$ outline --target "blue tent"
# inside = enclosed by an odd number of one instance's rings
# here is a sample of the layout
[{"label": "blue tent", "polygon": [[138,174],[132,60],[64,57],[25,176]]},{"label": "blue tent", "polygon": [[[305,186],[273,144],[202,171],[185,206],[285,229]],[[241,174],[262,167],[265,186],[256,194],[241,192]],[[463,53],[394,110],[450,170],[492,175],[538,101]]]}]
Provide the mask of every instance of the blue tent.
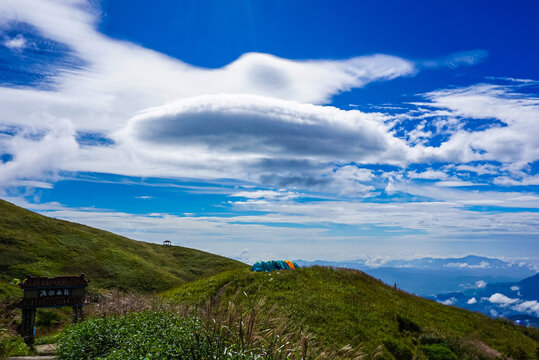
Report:
[{"label": "blue tent", "polygon": [[291,261],[287,260],[272,260],[270,261],[258,261],[251,267],[251,271],[260,272],[270,272],[276,270],[280,270],[299,269],[300,267],[295,263]]}]

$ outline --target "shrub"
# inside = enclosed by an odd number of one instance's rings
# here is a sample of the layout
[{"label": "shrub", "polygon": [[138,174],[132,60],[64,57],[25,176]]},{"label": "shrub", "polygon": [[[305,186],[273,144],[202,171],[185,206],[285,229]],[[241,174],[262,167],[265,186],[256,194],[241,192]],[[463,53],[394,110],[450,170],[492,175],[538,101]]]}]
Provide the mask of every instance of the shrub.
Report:
[{"label": "shrub", "polygon": [[423,352],[427,355],[429,360],[458,360],[457,356],[444,344],[432,344],[430,345],[426,345],[422,346]]},{"label": "shrub", "polygon": [[29,350],[21,337],[8,334],[5,329],[0,329],[0,359],[9,356],[23,356],[28,354]]},{"label": "shrub", "polygon": [[164,312],[145,312],[112,317],[91,319],[68,328],[59,339],[57,356],[59,360],[90,359],[98,358],[111,360],[116,359],[165,359],[169,358],[188,359],[256,359],[261,350],[256,348],[246,348],[239,344],[229,341],[225,333],[217,334],[208,329],[200,319],[196,317],[183,318]]}]

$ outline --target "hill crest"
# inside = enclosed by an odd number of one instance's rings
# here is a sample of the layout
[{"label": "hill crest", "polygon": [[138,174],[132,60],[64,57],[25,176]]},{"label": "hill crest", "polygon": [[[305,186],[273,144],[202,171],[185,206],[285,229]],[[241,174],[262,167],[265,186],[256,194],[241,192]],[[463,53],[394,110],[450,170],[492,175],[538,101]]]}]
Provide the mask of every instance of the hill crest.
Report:
[{"label": "hill crest", "polygon": [[165,246],[134,240],[102,230],[79,224],[47,217],[22,208],[0,199],[0,299],[13,292],[13,287],[6,285],[14,278],[22,279],[28,274],[43,276],[53,276],[84,273],[90,281],[91,290],[113,288],[127,291],[148,292],[162,291],[185,283],[229,269],[248,267],[241,262],[198,250],[176,246]]}]

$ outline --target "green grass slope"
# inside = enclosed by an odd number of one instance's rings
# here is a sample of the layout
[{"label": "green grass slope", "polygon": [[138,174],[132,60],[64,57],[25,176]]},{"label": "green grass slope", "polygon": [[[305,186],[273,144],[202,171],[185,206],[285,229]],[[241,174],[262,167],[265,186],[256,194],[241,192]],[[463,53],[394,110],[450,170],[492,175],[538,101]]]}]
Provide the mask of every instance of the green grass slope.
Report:
[{"label": "green grass slope", "polygon": [[314,267],[293,271],[289,270],[269,273],[255,273],[244,270],[230,271],[187,284],[162,294],[167,298],[180,303],[205,304],[209,302],[215,306],[228,306],[229,302],[243,302],[245,307],[257,297],[266,298],[266,308],[275,306],[292,321],[304,324],[320,344],[332,349],[349,344],[356,346],[362,344],[371,352],[379,345],[383,345],[386,359],[479,359],[507,355],[514,359],[535,359],[539,340],[539,331],[515,326],[507,321],[491,319],[481,314],[447,306],[394,289],[360,271]]},{"label": "green grass slope", "polygon": [[128,291],[145,292],[161,291],[226,270],[247,267],[246,265],[234,260],[197,250],[176,246],[170,247],[132,240],[115,234],[78,224],[46,217],[21,208],[0,199],[0,299],[20,295],[15,287],[7,285],[14,278],[22,279],[28,274],[43,276],[55,276],[63,274],[76,274],[85,273],[93,289],[107,289],[114,288]]}]

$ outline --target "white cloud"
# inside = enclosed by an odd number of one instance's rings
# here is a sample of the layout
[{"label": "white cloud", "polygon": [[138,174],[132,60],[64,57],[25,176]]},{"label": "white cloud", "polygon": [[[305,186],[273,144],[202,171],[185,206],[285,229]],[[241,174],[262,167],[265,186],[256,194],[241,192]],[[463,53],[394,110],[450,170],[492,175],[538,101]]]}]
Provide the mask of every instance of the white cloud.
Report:
[{"label": "white cloud", "polygon": [[20,182],[20,179],[30,178],[38,174],[43,177],[54,178],[55,171],[62,170],[67,163],[77,156],[78,152],[78,146],[74,137],[74,130],[70,122],[60,120],[50,126],[48,130],[35,133],[27,131],[22,131],[17,137],[11,137],[4,141],[5,151],[14,155],[12,160],[6,163],[0,165],[0,184],[5,185],[13,185]]},{"label": "white cloud", "polygon": [[444,187],[453,187],[472,186],[484,185],[486,184],[475,183],[468,181],[453,180],[450,180],[446,181],[440,181],[435,183],[435,186]]},{"label": "white cloud", "polygon": [[454,297],[452,297],[443,301],[439,301],[439,303],[446,305],[452,305],[456,303],[457,301],[458,300]]},{"label": "white cloud", "polygon": [[518,299],[516,299],[510,298],[500,293],[495,293],[488,298],[486,299],[490,302],[494,304],[497,304],[501,306],[506,306],[514,303],[518,301]]},{"label": "white cloud", "polygon": [[211,151],[209,152],[240,154],[251,158],[284,157],[330,160],[337,158],[371,162],[379,160],[398,161],[403,158],[399,152],[406,149],[405,144],[389,134],[382,115],[378,114],[366,114],[356,110],[345,111],[335,108],[304,104],[264,97],[242,94],[244,95],[214,95],[195,97],[146,110],[132,119],[127,126],[125,133],[118,133],[118,140],[135,141],[138,147],[147,144],[153,148],[161,146],[165,149],[194,149],[198,152]]},{"label": "white cloud", "polygon": [[19,51],[23,49],[27,46],[27,42],[25,38],[20,34],[18,34],[18,35],[12,38],[5,39],[2,43],[3,45],[12,50],[14,50]]},{"label": "white cloud", "polygon": [[[188,176],[196,178],[218,178],[227,177],[256,179],[265,174],[255,167],[274,166],[282,176],[272,180],[276,185],[294,182],[311,184],[315,167],[317,176],[330,173],[334,167],[320,164],[320,160],[333,161],[347,150],[340,143],[352,145],[351,160],[399,162],[406,153],[403,142],[390,135],[383,114],[351,112],[300,103],[326,104],[334,95],[368,83],[412,74],[416,71],[414,63],[398,57],[377,54],[341,60],[289,60],[267,54],[247,53],[230,64],[218,69],[199,68],[134,44],[109,38],[97,31],[98,11],[84,0],[53,1],[7,0],[0,2],[0,27],[9,27],[13,23],[29,23],[44,37],[67,46],[77,58],[85,62],[81,67],[55,70],[49,77],[54,89],[0,87],[0,107],[2,111],[2,125],[15,126],[49,132],[56,121],[70,122],[75,131],[96,131],[107,135],[120,134],[122,129],[136,130],[132,118],[154,117],[151,123],[137,124],[150,126],[146,135],[139,133],[131,139],[119,138],[120,145],[106,148],[94,147],[72,151],[71,161],[60,164],[68,171],[90,171],[140,176]],[[205,134],[213,128],[203,124],[188,123],[188,114],[196,114],[205,122],[230,126],[215,127],[212,134]],[[298,159],[311,169],[305,174],[289,165]],[[175,120],[155,117],[158,111],[177,111]],[[372,189],[354,181],[350,191],[367,192]],[[187,141],[180,131],[192,131],[187,146],[178,147],[178,140]],[[43,172],[40,166],[32,175],[29,167],[25,176],[41,177]],[[143,138],[147,146],[126,146]],[[231,118],[244,115],[243,128]],[[252,166],[255,174],[247,174],[246,167]],[[284,174],[284,166],[291,167],[290,174]],[[167,135],[172,126],[178,132]],[[154,145],[162,139],[166,146]],[[306,139],[313,134],[312,144]],[[332,177],[341,179],[341,174]]]},{"label": "white cloud", "polygon": [[520,287],[515,285],[516,286],[511,286],[511,288],[509,288],[513,291],[519,291],[520,289]]},{"label": "white cloud", "polygon": [[[490,268],[491,266],[489,262],[485,261],[481,261],[480,264],[471,264],[459,262],[448,263],[443,266],[450,267],[460,268],[477,269],[483,269]],[[476,282],[476,287],[480,288],[484,288],[486,286],[486,282],[485,282],[481,280]]]},{"label": "white cloud", "polygon": [[[276,239],[280,237],[327,242],[326,228],[299,229],[254,225],[263,222],[271,224],[294,222],[311,226],[326,218],[330,223],[410,230],[419,238],[471,235],[475,236],[536,234],[539,224],[536,213],[484,213],[465,211],[465,207],[475,205],[537,207],[537,197],[528,193],[481,191],[470,192],[453,187],[473,184],[432,169],[421,172],[398,170],[381,174],[362,168],[362,164],[391,164],[404,167],[409,164],[437,161],[455,162],[457,170],[489,175],[497,170],[486,165],[468,165],[477,160],[494,160],[504,163],[498,171],[505,175],[494,180],[501,184],[537,184],[537,176],[527,176],[521,172],[527,163],[539,158],[538,99],[513,92],[512,88],[484,84],[465,88],[435,91],[426,95],[430,101],[419,106],[432,110],[406,115],[423,122],[401,139],[392,127],[400,117],[324,106],[337,94],[372,82],[415,74],[416,64],[401,58],[385,55],[373,55],[341,60],[289,60],[266,54],[250,53],[219,69],[198,68],[134,44],[109,38],[97,31],[98,13],[85,2],[77,0],[56,1],[0,0],[0,26],[6,27],[14,20],[31,24],[42,36],[65,45],[85,64],[78,69],[60,69],[49,77],[54,89],[0,87],[1,126],[17,126],[17,134],[13,136],[0,135],[0,150],[13,155],[13,160],[0,165],[0,185],[27,184],[45,187],[58,170],[98,172],[138,176],[242,179],[288,189],[305,188],[353,197],[366,197],[384,189],[389,196],[401,192],[428,198],[431,202],[365,203],[350,201],[329,201],[301,204],[292,202],[297,193],[292,190],[237,192],[252,201],[235,201],[234,208],[264,210],[268,215],[228,219],[179,217],[164,214],[145,217],[114,213],[56,213],[70,219],[84,219],[91,224],[139,238],[158,238],[159,231],[173,233],[182,225],[186,237],[207,230],[197,238],[207,249],[221,237],[225,242],[234,239],[250,240],[255,228],[260,238]],[[79,147],[75,141],[77,130],[97,131],[116,140],[113,146]],[[474,63],[483,57],[482,53],[472,53],[439,60],[446,66]],[[485,119],[486,129],[477,131],[467,130],[463,127],[464,118]],[[428,139],[441,132],[450,138],[439,146],[428,146]],[[413,179],[443,180],[432,186],[415,186]],[[126,218],[131,223],[125,227],[116,220]],[[490,124],[492,117],[502,122],[505,126]]]},{"label": "white cloud", "polygon": [[221,94],[196,97],[177,101],[145,110],[130,120],[126,127],[112,135],[116,143],[116,147],[84,149],[80,152],[89,161],[73,165],[69,170],[78,171],[98,165],[95,171],[120,173],[126,175],[145,175],[144,169],[151,169],[150,175],[202,178],[236,178],[282,187],[298,186],[339,193],[365,194],[375,189],[371,185],[362,183],[373,179],[372,171],[351,166],[338,166],[336,162],[375,163],[379,162],[394,163],[405,162],[408,147],[403,141],[392,136],[385,122],[386,116],[376,113],[367,114],[356,110],[346,111],[331,107],[305,104],[252,95]]},{"label": "white cloud", "polygon": [[439,179],[444,180],[448,178],[448,175],[444,172],[439,170],[435,170],[429,169],[428,170],[418,173],[416,170],[412,171],[408,171],[406,174],[407,177],[411,179],[424,179],[435,180]]},{"label": "white cloud", "polygon": [[352,165],[348,165],[337,168],[328,179],[331,181],[328,185],[323,186],[321,189],[342,195],[368,196],[374,195],[375,188],[371,185],[367,185],[364,183],[374,180],[375,176],[371,170],[363,168],[358,168]]},{"label": "white cloud", "polygon": [[468,306],[469,305],[476,304],[477,302],[476,298],[475,297],[473,297],[471,298],[467,301]]},{"label": "white cloud", "polygon": [[395,186],[393,181],[391,180],[389,181],[388,181],[387,185],[384,190],[385,193],[389,195],[392,195],[396,193],[397,192],[397,188]]},{"label": "white cloud", "polygon": [[496,166],[490,164],[474,165],[470,165],[462,164],[464,165],[460,165],[456,166],[456,169],[462,171],[467,171],[477,173],[478,175],[493,174],[497,174],[499,170]]},{"label": "white cloud", "polygon": [[482,289],[480,288],[485,288],[487,284],[488,283],[482,280],[480,280],[475,283],[475,285],[476,287]]},{"label": "white cloud", "polygon": [[[486,213],[465,211],[454,207],[450,203],[434,202],[386,203],[353,202],[339,201],[328,201],[301,203],[290,202],[285,204],[275,202],[257,203],[250,203],[238,201],[234,205],[239,210],[252,210],[268,212],[272,214],[256,219],[268,222],[287,222],[292,221],[298,224],[316,224],[321,219],[329,219],[336,224],[361,225],[376,224],[380,226],[395,227],[425,231],[431,237],[461,236],[487,234],[521,234],[530,233],[537,228],[537,217],[532,213]],[[477,266],[489,266],[485,264]]]},{"label": "white cloud", "polygon": [[533,301],[527,301],[514,305],[512,308],[517,311],[522,312],[526,312],[532,314],[536,316],[539,316],[539,302],[535,300],[531,300]]},{"label": "white cloud", "polygon": [[[443,244],[439,254],[450,255],[469,252],[475,241],[469,235],[483,234],[486,238],[492,238],[494,234],[512,234],[510,242],[514,243],[513,237],[529,232],[531,217],[525,214],[471,214],[442,203],[368,203],[348,201],[327,201],[299,203],[291,200],[257,198],[234,202],[228,216],[202,216],[198,214],[132,214],[104,209],[72,209],[56,204],[32,204],[20,199],[1,196],[6,200],[46,215],[96,227],[136,239],[159,243],[166,239],[172,240],[177,244],[214,252],[234,258],[249,244],[250,258],[263,257],[271,253],[274,257],[339,260],[370,256],[372,261],[365,264],[372,265],[374,257],[378,257],[375,263],[379,264],[392,258],[431,256],[432,253],[421,253],[421,247],[427,245],[429,249],[438,249],[436,244]],[[352,236],[332,233],[331,228],[342,228],[343,224],[358,231]],[[392,230],[399,227],[413,235],[394,234]],[[382,231],[388,229],[387,233],[373,236],[373,225]],[[452,243],[453,254],[447,254],[446,243]],[[471,239],[463,242],[455,241],[456,237]],[[507,241],[501,246],[507,254]],[[492,229],[492,224],[496,224],[496,228]]]},{"label": "white cloud", "polygon": [[359,181],[371,181],[374,177],[372,170],[367,169],[363,168],[357,168],[356,166],[349,165],[338,168],[336,172],[348,179]]},{"label": "white cloud", "polygon": [[448,263],[443,266],[448,267],[452,267],[461,268],[465,268],[469,266],[467,263],[463,263],[458,262],[454,263]]},{"label": "white cloud", "polygon": [[[109,38],[97,31],[98,12],[83,0],[40,2],[7,0],[0,3],[1,26],[8,27],[12,20],[29,23],[45,37],[68,46],[86,65],[76,69],[62,69],[49,79],[55,84],[55,91],[44,91],[37,89],[0,87],[0,106],[3,110],[2,124],[21,126],[49,132],[54,121],[70,122],[75,131],[90,130],[117,136],[118,144],[107,148],[73,149],[69,160],[55,166],[71,171],[91,171],[140,176],[186,176],[196,178],[239,178],[281,186],[296,186],[345,194],[368,195],[374,191],[373,186],[335,167],[345,162],[405,165],[413,162],[444,161],[464,162],[486,159],[515,162],[515,169],[538,157],[537,139],[517,138],[517,134],[536,134],[537,99],[495,85],[479,85],[466,88],[435,91],[426,95],[431,102],[424,104],[433,109],[417,127],[407,133],[408,140],[397,138],[391,128],[392,117],[376,113],[367,114],[356,110],[348,111],[302,103],[325,104],[338,93],[376,81],[414,74],[416,64],[401,58],[385,55],[373,55],[341,60],[288,60],[266,54],[250,53],[219,69],[198,68],[134,44]],[[436,147],[426,146],[432,131],[426,130],[427,116],[434,115],[457,123],[449,140]],[[459,127],[459,115],[480,119],[496,117],[509,126],[470,132]],[[440,179],[438,186],[469,186],[471,182],[450,178],[442,172],[429,169],[421,173],[407,172],[409,179]],[[435,63],[445,66],[476,63],[486,55],[481,50],[454,54]],[[396,193],[399,180],[393,179],[384,185],[388,194]],[[45,171],[41,166],[32,174],[38,178]],[[498,182],[509,183],[506,179],[499,178]],[[489,170],[476,167],[477,172]]]},{"label": "white cloud", "polygon": [[300,194],[294,192],[288,191],[260,190],[253,191],[243,191],[229,195],[235,197],[241,197],[251,199],[271,199],[288,200],[300,197]]},{"label": "white cloud", "polygon": [[425,131],[425,128],[426,122],[424,119],[419,125],[412,130],[407,133],[408,142],[413,145],[420,144],[425,144],[431,138],[433,134],[432,131]]},{"label": "white cloud", "polygon": [[[444,161],[465,163],[478,160],[485,161],[494,160],[509,164],[508,169],[514,171],[521,169],[529,163],[539,159],[539,139],[532,134],[539,133],[539,124],[536,120],[539,115],[539,98],[516,92],[510,87],[487,84],[481,84],[463,88],[443,90],[431,92],[425,95],[432,102],[419,104],[441,109],[448,109],[450,115],[461,123],[467,118],[486,120],[484,130],[472,131],[459,127],[448,140],[436,148],[424,148],[423,156],[431,156],[440,161]],[[489,121],[494,118],[501,122],[504,126]]]},{"label": "white cloud", "polygon": [[475,205],[484,206],[516,207],[529,208],[535,208],[537,204],[536,196],[529,192],[502,192],[490,190],[480,190],[468,191],[460,189],[457,187],[444,187],[442,192],[439,186],[426,185],[424,184],[420,186],[415,184],[404,181],[394,181],[393,185],[396,191],[398,191],[454,204],[456,206],[471,206]]},{"label": "white cloud", "polygon": [[532,175],[532,176],[524,174],[517,173],[517,174],[511,177],[507,176],[500,176],[494,179],[494,183],[498,185],[507,186],[520,186],[535,185],[539,185],[539,175]]},{"label": "white cloud", "polygon": [[488,52],[484,50],[472,50],[470,51],[465,51],[453,53],[446,57],[440,59],[427,61],[422,62],[421,65],[425,67],[435,68],[438,67],[444,67],[455,68],[464,65],[471,66],[469,65],[474,65],[484,60],[488,56]]},{"label": "white cloud", "polygon": [[[332,96],[355,87],[361,87],[372,81],[385,80],[415,73],[414,63],[397,57],[385,55],[373,55],[340,60],[316,60],[298,61],[283,59],[268,54],[254,53],[245,54],[231,64],[219,69],[207,69],[199,68],[131,43],[111,39],[96,31],[98,13],[87,2],[82,0],[58,1],[5,0],[0,3],[0,16],[8,27],[11,20],[30,23],[45,37],[68,46],[76,56],[89,64],[79,69],[66,69],[52,78],[57,87],[53,94],[38,90],[1,88],[0,105],[9,110],[4,113],[4,122],[12,121],[20,125],[22,115],[32,114],[37,109],[49,112],[52,116],[69,118],[79,127],[106,130],[118,129],[139,110],[174,100],[205,94],[246,93],[310,103],[327,103]],[[27,109],[20,109],[21,104],[27,105]]]}]

